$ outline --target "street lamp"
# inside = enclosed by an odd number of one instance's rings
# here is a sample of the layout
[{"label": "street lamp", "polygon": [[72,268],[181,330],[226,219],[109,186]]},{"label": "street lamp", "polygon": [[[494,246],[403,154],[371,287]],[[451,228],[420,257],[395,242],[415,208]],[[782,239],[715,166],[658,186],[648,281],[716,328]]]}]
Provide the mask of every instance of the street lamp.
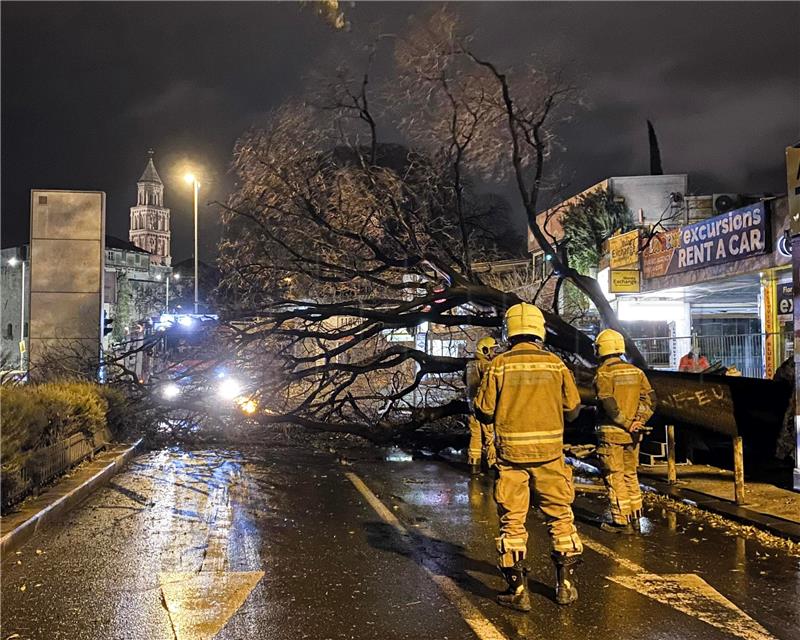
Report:
[{"label": "street lamp", "polygon": [[22,271],[21,276],[21,296],[20,329],[20,341],[19,345],[20,349],[20,359],[19,364],[20,370],[24,370],[24,360],[25,338],[24,333],[25,301],[25,273],[26,269],[24,260],[21,260],[16,257],[12,257],[8,261],[9,266],[16,267],[17,264],[21,264]]},{"label": "street lamp", "polygon": [[194,225],[194,313],[198,314],[198,199],[200,183],[192,173],[187,173],[184,177],[185,181],[193,185]]},{"label": "street lamp", "polygon": [[[166,289],[165,312],[169,314],[170,281],[172,279],[177,281],[181,278],[179,272],[174,274],[166,276]],[[159,283],[162,279],[162,276],[160,273],[155,275],[156,279]]]}]

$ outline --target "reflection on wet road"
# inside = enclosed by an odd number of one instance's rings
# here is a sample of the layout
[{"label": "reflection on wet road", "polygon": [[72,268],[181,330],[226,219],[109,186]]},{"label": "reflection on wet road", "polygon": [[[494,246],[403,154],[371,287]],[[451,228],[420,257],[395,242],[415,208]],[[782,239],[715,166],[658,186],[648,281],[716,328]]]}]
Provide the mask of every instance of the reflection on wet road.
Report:
[{"label": "reflection on wet road", "polygon": [[596,528],[604,509],[601,495],[580,495],[574,507],[587,548],[579,575],[582,599],[574,606],[560,609],[554,602],[547,535],[536,511],[530,515],[530,583],[535,609],[528,616],[501,609],[492,598],[504,584],[495,567],[496,518],[490,478],[471,479],[449,464],[427,461],[385,462],[369,451],[352,452],[345,466],[331,455],[285,447],[259,451],[160,451],[138,457],[129,468],[54,527],[40,534],[3,564],[1,640],[31,638],[187,640],[269,638],[509,638],[612,637],[622,639],[700,638],[789,639],[800,638],[800,558],[666,508],[648,509],[651,531],[645,537],[620,538]]}]

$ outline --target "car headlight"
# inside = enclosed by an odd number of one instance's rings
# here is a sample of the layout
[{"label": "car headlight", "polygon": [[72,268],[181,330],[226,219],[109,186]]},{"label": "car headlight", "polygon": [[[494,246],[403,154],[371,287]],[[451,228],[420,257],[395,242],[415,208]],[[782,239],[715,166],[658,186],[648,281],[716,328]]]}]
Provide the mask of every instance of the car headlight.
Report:
[{"label": "car headlight", "polygon": [[180,388],[177,384],[173,383],[167,383],[162,389],[162,394],[164,398],[169,399],[173,399],[180,394]]},{"label": "car headlight", "polygon": [[222,380],[218,389],[218,393],[221,398],[228,400],[232,400],[241,394],[241,385],[235,380],[231,378],[226,378]]}]

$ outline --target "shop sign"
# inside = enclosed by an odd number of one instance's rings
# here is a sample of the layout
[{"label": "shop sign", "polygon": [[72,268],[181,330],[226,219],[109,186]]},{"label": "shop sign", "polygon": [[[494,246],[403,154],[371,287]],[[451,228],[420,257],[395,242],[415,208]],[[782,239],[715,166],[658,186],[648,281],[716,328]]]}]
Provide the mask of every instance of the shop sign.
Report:
[{"label": "shop sign", "polygon": [[640,272],[637,270],[612,270],[610,271],[609,290],[610,293],[639,293],[641,289],[640,280]]},{"label": "shop sign", "polygon": [[638,267],[639,259],[639,229],[611,237],[608,240],[610,259],[610,265],[611,270],[628,267]]},{"label": "shop sign", "polygon": [[787,283],[779,283],[777,286],[777,313],[782,322],[790,320],[793,313],[793,286],[791,282]]},{"label": "shop sign", "polygon": [[800,148],[796,147],[786,147],[786,154],[787,182],[787,190],[789,210],[789,216],[792,235],[796,235],[800,234]]},{"label": "shop sign", "polygon": [[643,255],[643,266],[645,277],[652,278],[721,264],[765,253],[767,249],[767,219],[764,201],[677,229],[658,234],[647,243]]},{"label": "shop sign", "polygon": [[644,277],[649,278],[663,276],[668,272],[669,265],[674,253],[675,248],[680,244],[680,228],[658,233],[643,243],[644,245],[642,252],[642,264]]}]

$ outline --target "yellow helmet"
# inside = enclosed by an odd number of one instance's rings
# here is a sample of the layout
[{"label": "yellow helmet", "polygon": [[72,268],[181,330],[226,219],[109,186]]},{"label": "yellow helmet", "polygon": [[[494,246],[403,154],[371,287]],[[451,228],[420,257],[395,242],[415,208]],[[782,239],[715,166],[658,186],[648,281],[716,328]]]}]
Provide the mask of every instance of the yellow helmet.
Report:
[{"label": "yellow helmet", "polygon": [[540,309],[535,305],[523,302],[512,306],[506,311],[504,323],[504,336],[508,338],[519,335],[532,335],[544,340],[545,336],[545,322],[544,317]]},{"label": "yellow helmet", "polygon": [[617,331],[610,329],[605,329],[598,334],[595,340],[595,344],[598,356],[602,357],[614,354],[625,354],[625,344],[623,336]]},{"label": "yellow helmet", "polygon": [[490,354],[491,350],[497,347],[497,342],[493,337],[489,336],[485,336],[479,340],[476,345],[476,353],[478,353],[488,357]]}]

